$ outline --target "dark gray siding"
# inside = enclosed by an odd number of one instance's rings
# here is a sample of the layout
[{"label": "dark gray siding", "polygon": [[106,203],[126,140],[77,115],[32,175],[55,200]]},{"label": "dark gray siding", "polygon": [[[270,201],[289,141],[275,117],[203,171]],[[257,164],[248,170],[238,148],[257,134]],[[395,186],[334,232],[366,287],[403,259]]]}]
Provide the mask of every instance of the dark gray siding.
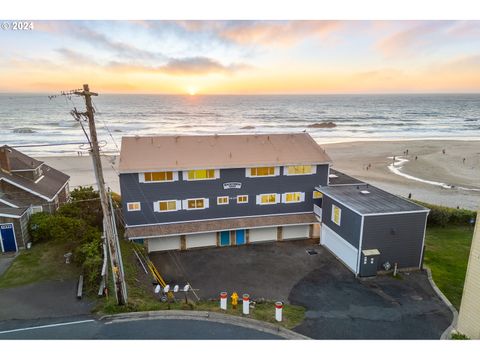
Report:
[{"label": "dark gray siding", "polygon": [[[24,248],[29,240],[28,227],[27,229],[28,223],[28,213],[26,213],[19,219],[4,217],[0,217],[0,224],[12,223],[14,227],[14,231],[18,249]],[[1,253],[1,247],[0,250]]]},{"label": "dark gray siding", "polygon": [[[138,174],[120,174],[120,182],[123,208],[127,224],[134,225],[219,218],[262,215],[313,211],[313,201],[312,196],[315,186],[327,184],[328,172],[328,165],[318,165],[316,175],[283,176],[283,167],[280,168],[280,176],[260,178],[246,178],[244,169],[220,169],[220,179],[200,181],[183,181],[181,172],[179,172],[179,181],[167,183],[139,183]],[[171,212],[158,213],[153,211],[153,202],[160,200],[183,200],[189,198],[209,198],[210,205],[208,209],[200,210],[182,210]],[[274,193],[297,192],[305,192],[305,202],[293,204],[256,205],[256,195],[264,193]],[[126,202],[141,202],[142,211],[134,212],[126,211]],[[236,189],[224,190],[222,184],[226,182],[242,182],[242,189]],[[230,205],[217,205],[217,196],[230,196]],[[249,195],[249,204],[237,204],[236,195]]]},{"label": "dark gray siding", "polygon": [[[355,247],[358,248],[359,246],[360,234],[362,217],[358,214],[341,204],[326,195],[323,196],[322,213],[322,222]],[[341,217],[340,226],[331,221],[332,207],[332,203],[341,209]]]},{"label": "dark gray siding", "polygon": [[363,250],[370,249],[377,249],[381,252],[378,264],[379,269],[384,262],[389,261],[393,268],[394,263],[398,263],[399,268],[414,267],[419,266],[422,249],[425,225],[427,213],[409,213],[405,214],[382,215],[376,216],[365,216],[364,221],[362,248]]}]

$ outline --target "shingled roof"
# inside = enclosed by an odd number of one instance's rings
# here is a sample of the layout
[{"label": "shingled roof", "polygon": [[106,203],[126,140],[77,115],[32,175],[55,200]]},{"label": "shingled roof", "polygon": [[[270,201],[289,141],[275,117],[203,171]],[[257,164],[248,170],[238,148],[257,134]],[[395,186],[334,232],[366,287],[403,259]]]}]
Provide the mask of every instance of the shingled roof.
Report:
[{"label": "shingled roof", "polygon": [[176,170],[185,170],[203,168],[239,168],[257,166],[301,165],[331,163],[331,160],[322,147],[307,133],[296,133],[294,134],[235,135],[180,136],[122,137],[122,144],[119,169],[120,173],[127,173],[149,171]]},{"label": "shingled roof", "polygon": [[[52,201],[56,194],[63,188],[70,178],[71,177],[47,165],[42,162],[28,156],[8,146],[3,146],[0,148],[6,148],[9,150],[8,154],[10,166],[10,172],[0,168],[0,181],[4,181],[10,184],[26,190],[48,201]],[[21,170],[34,170],[40,166],[43,175],[35,181],[28,179],[17,174],[16,171]]]}]

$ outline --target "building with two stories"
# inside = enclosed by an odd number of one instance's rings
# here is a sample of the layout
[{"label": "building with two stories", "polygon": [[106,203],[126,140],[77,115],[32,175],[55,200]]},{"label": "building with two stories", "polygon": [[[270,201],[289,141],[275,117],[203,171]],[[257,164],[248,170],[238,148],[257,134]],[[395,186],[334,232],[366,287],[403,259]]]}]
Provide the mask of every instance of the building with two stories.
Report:
[{"label": "building with two stories", "polygon": [[54,212],[60,205],[68,200],[69,194],[69,176],[39,161],[20,152],[7,145],[0,147],[0,251],[5,252],[16,251],[20,248],[25,247],[29,240],[27,225],[31,214],[37,212]]},{"label": "building with two stories", "polygon": [[[145,243],[149,251],[182,250],[212,246],[236,246],[268,241],[280,241],[320,237],[320,243],[328,249],[356,275],[373,276],[386,262],[396,263],[401,267],[420,267],[427,210],[407,200],[382,191],[330,168],[331,160],[324,150],[306,133],[294,134],[179,136],[123,137],[122,142],[119,171],[123,210],[126,223],[126,235],[128,239]],[[394,235],[392,239],[375,235],[382,225],[376,218],[381,218]],[[417,221],[423,232],[409,230],[411,221]],[[403,251],[409,246],[415,247],[415,251]],[[361,185],[371,190],[360,189]]]}]

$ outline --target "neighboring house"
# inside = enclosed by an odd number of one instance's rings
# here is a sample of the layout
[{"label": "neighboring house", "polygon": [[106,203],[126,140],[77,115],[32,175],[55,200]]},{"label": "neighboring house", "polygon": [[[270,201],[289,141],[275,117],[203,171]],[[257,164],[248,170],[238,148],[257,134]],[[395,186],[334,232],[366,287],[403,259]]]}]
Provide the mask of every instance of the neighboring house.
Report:
[{"label": "neighboring house", "polygon": [[[331,160],[323,149],[306,133],[295,134],[129,137],[123,137],[119,168],[123,210],[126,226],[126,236],[131,240],[145,243],[149,251],[182,250],[201,247],[242,245],[250,243],[319,237],[321,228],[321,242],[357,275],[365,276],[374,275],[386,261],[397,262],[399,267],[420,267],[427,210],[408,201],[367,185],[356,179],[330,169]],[[369,187],[371,196],[357,199],[353,196],[335,209],[335,226],[328,223],[332,209],[332,198],[337,198],[335,189],[347,191],[351,186],[360,191],[360,186]],[[363,207],[355,208],[363,201],[373,207],[376,202],[375,216],[366,217]],[[403,257],[390,257],[408,245],[414,250]],[[370,232],[385,232],[385,228],[395,236],[389,238],[383,235],[370,236]],[[344,231],[359,240],[350,244]],[[414,216],[398,216],[401,208]],[[417,224],[410,226],[412,219],[421,227],[421,235],[417,230]],[[371,266],[360,267],[359,262],[367,261]],[[358,241],[365,236],[364,246]],[[352,222],[350,222],[348,212],[352,212]]]},{"label": "neighboring house", "polygon": [[69,176],[6,145],[0,148],[0,244],[2,252],[15,251],[26,246],[29,241],[27,227],[28,220],[31,214],[37,212],[54,212],[59,205],[67,201],[69,197]]}]

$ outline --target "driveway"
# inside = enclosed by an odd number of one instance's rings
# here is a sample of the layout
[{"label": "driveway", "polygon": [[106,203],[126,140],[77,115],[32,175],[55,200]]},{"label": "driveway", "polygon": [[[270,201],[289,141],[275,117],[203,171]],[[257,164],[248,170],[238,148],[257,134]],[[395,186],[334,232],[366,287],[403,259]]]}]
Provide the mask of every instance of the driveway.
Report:
[{"label": "driveway", "polygon": [[[439,339],[442,333],[451,324],[452,314],[431,288],[425,272],[402,273],[402,279],[395,279],[390,276],[378,276],[371,279],[359,280],[325,249],[311,240],[301,240],[258,244],[240,247],[231,247],[157,253],[151,254],[151,258],[168,284],[183,284],[188,281],[198,290],[198,294],[202,299],[218,298],[220,291],[249,293],[251,297],[285,301],[292,304],[304,306],[307,310],[305,321],[293,330],[307,336],[318,339]],[[316,250],[316,255],[306,254],[309,249]]]},{"label": "driveway", "polygon": [[90,314],[94,305],[94,301],[76,299],[76,288],[77,284],[76,280],[69,280],[67,281],[46,281],[10,288],[0,289],[0,321],[19,319],[29,319],[50,318]]}]

